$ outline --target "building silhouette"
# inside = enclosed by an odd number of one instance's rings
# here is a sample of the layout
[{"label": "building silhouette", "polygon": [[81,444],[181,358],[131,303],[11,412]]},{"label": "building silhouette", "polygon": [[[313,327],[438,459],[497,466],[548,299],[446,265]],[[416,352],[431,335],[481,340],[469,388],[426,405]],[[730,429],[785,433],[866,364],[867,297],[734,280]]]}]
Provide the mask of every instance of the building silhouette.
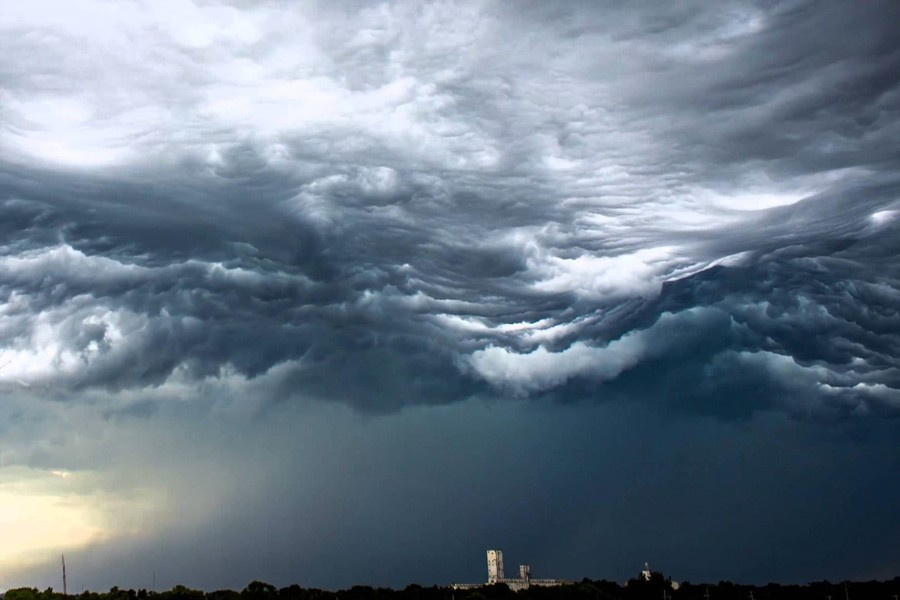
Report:
[{"label": "building silhouette", "polygon": [[488,578],[486,584],[470,583],[455,583],[450,585],[455,589],[470,589],[480,587],[484,585],[504,584],[514,591],[526,589],[532,586],[557,586],[570,583],[569,581],[558,579],[536,579],[531,577],[531,565],[520,565],[517,578],[506,578],[504,573],[503,552],[499,549],[489,549],[487,553],[487,560]]}]

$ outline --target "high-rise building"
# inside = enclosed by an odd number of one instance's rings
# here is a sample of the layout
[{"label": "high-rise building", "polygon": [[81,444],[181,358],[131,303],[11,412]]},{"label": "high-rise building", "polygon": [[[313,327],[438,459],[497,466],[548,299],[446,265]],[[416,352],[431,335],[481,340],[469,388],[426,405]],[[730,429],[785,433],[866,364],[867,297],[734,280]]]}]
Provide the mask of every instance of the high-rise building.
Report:
[{"label": "high-rise building", "polygon": [[487,551],[488,575],[488,583],[492,584],[505,577],[504,574],[503,557],[502,550],[495,549]]}]

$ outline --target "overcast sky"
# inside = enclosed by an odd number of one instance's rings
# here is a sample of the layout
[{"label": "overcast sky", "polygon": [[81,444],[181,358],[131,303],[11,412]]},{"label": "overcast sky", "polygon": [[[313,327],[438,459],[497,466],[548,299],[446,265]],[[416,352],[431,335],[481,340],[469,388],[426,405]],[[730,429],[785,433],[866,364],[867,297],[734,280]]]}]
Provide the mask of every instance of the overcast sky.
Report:
[{"label": "overcast sky", "polygon": [[0,11],[0,404],[0,588],[61,586],[59,555],[65,552],[71,590],[155,586],[242,587],[251,580],[329,587],[485,580],[485,549],[502,547],[510,570],[529,562],[536,577],[627,579],[646,562],[678,580],[797,581],[900,576],[900,43],[898,2],[420,2],[6,1]]}]

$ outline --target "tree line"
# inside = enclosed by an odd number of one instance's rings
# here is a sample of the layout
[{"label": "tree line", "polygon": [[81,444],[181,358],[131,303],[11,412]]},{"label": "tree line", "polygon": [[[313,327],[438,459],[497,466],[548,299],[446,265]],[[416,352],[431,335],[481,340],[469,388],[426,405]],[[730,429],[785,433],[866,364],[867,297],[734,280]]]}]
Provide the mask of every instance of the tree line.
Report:
[{"label": "tree line", "polygon": [[724,581],[714,584],[674,583],[659,573],[653,573],[649,579],[638,576],[623,584],[611,581],[586,579],[557,587],[533,587],[515,592],[504,584],[487,585],[470,589],[454,589],[450,587],[410,585],[402,589],[394,589],[359,585],[336,591],[302,587],[296,584],[281,588],[259,581],[252,582],[241,591],[221,590],[206,592],[179,585],[167,591],[155,591],[112,588],[107,592],[84,591],[66,596],[51,588],[41,591],[35,588],[17,588],[8,590],[2,600],[533,600],[826,600],[900,600],[900,576],[888,581],[846,582],[833,583],[826,581],[798,585],[768,584],[764,586],[743,585]]}]

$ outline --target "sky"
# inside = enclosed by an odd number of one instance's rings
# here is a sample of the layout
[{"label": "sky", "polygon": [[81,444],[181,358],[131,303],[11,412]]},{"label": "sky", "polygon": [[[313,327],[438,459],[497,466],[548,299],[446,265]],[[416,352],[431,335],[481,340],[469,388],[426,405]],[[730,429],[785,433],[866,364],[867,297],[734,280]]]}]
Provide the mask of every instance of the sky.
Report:
[{"label": "sky", "polygon": [[900,152],[900,4],[893,2],[694,2],[378,1],[295,2],[6,0],[0,13],[0,380],[0,588],[62,586],[59,555],[66,554],[69,592],[110,587],[240,589],[253,580],[326,588],[484,581],[486,548],[503,548],[509,572],[527,562],[536,577],[628,579],[647,563],[677,580],[761,583],[900,576]]}]

